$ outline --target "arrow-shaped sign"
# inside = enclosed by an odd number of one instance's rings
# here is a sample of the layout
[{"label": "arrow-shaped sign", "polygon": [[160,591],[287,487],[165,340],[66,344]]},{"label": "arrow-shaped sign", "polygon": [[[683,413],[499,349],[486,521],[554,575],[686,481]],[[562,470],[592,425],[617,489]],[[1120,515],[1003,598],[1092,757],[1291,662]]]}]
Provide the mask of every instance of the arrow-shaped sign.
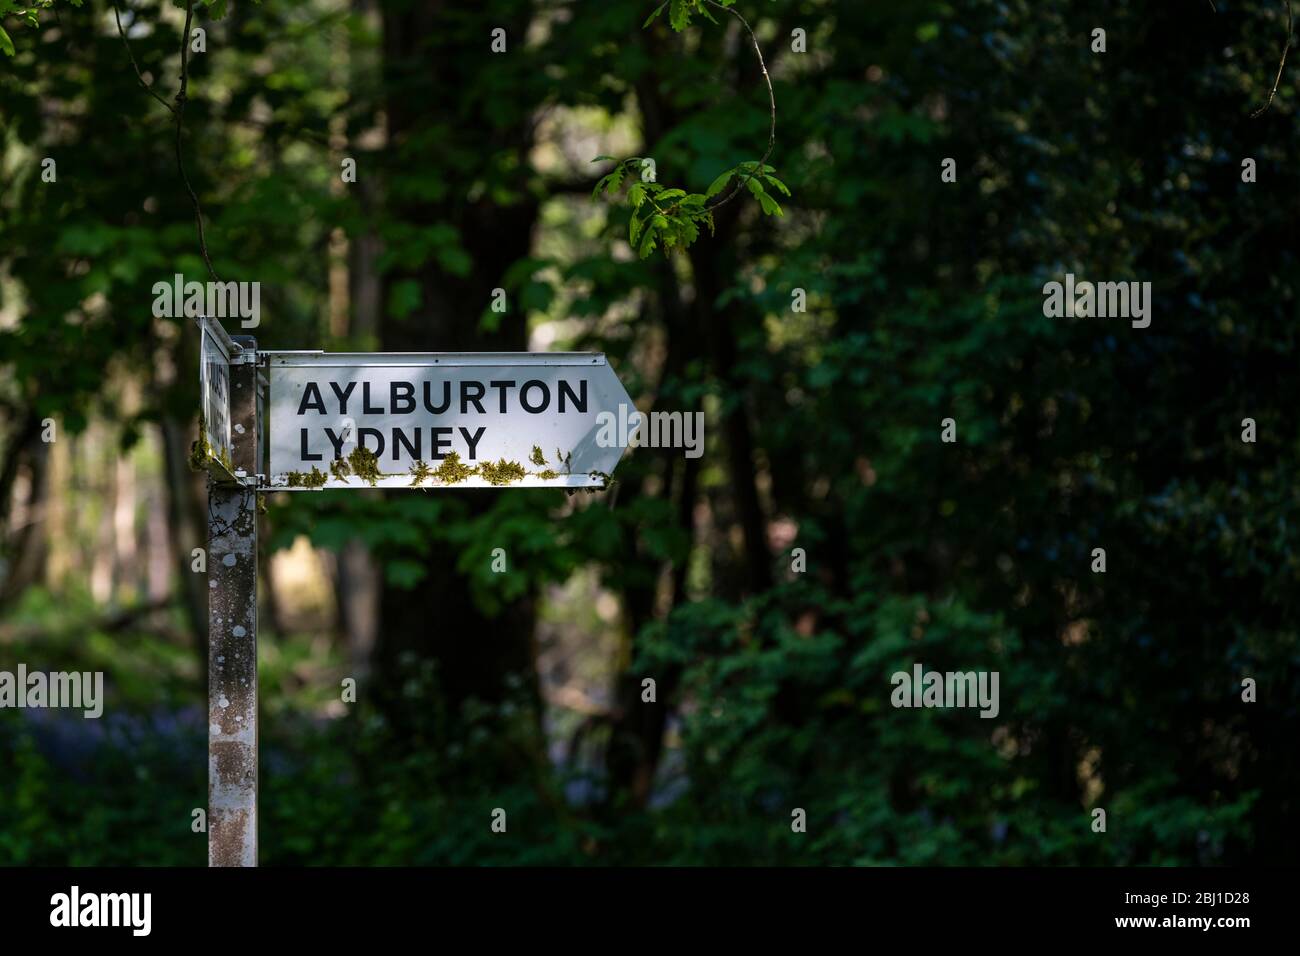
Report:
[{"label": "arrow-shaped sign", "polygon": [[264,351],[269,372],[269,486],[279,490],[349,487],[437,488],[442,487],[604,487],[627,444],[627,429],[613,425],[635,414],[633,404],[602,353],[341,353]]}]

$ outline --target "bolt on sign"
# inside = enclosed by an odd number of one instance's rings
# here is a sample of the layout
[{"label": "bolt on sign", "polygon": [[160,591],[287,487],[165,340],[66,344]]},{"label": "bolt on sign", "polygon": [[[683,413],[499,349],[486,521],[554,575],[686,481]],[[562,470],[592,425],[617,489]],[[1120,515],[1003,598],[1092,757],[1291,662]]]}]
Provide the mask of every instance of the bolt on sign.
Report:
[{"label": "bolt on sign", "polygon": [[266,487],[276,490],[379,487],[423,488],[452,487],[604,487],[624,448],[597,442],[601,412],[617,415],[620,404],[631,408],[630,398],[602,355],[587,353],[389,353],[263,352],[269,361],[269,454]]}]

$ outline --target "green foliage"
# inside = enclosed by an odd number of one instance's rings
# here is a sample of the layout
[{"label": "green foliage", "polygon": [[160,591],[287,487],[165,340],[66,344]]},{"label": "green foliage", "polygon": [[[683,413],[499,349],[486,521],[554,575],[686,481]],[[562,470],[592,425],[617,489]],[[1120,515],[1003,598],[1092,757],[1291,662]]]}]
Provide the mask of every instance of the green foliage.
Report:
[{"label": "green foliage", "polygon": [[[708,202],[719,194],[734,180],[738,180],[737,189],[743,185],[757,199],[765,215],[783,216],[781,207],[768,191],[769,187],[788,196],[790,191],[774,174],[774,167],[746,161],[718,176],[705,193],[689,193],[681,189],[664,187],[655,181],[636,177],[644,162],[641,157],[632,157],[618,163],[613,170],[599,180],[593,192],[593,199],[603,192],[608,195],[617,194],[625,181],[629,182],[626,193],[631,210],[627,241],[643,260],[659,247],[666,253],[674,249],[686,249],[698,239],[701,225],[707,226],[711,235],[715,230],[713,207]],[[610,158],[600,156],[597,161]]]},{"label": "green foliage", "polygon": [[[55,4],[55,0],[29,0],[23,3],[16,0],[0,0],[0,51],[11,57],[15,56],[16,52],[12,38],[3,25],[6,17],[14,17],[24,28],[39,29],[41,14],[51,10]],[[72,7],[81,7],[85,0],[70,0]]]},{"label": "green foliage", "polygon": [[[764,215],[781,216],[784,212],[768,190],[774,189],[789,197],[790,191],[774,174],[774,167],[754,161],[743,162],[721,173],[703,194],[662,186],[658,183],[654,163],[642,157],[633,157],[617,162],[613,169],[599,180],[592,194],[593,200],[603,193],[610,196],[618,195],[626,180],[628,204],[631,208],[627,241],[642,260],[659,247],[667,254],[676,249],[686,250],[699,238],[701,226],[707,226],[711,235],[715,232],[714,209],[728,201],[737,190],[746,187],[758,202]],[[735,0],[669,0],[657,8],[645,22],[646,28],[667,8],[672,29],[679,32],[689,26],[691,15],[698,13],[717,23],[707,8],[712,5],[721,9],[734,5]],[[733,180],[735,185],[732,191],[718,198]],[[593,162],[614,160],[609,156],[599,156]]]},{"label": "green foliage", "polygon": [[[11,16],[17,19],[23,26],[35,30],[41,26],[41,15],[48,12],[55,12],[56,0],[0,0],[0,51],[11,57],[16,55],[16,50],[11,37],[4,27],[3,22],[5,18]],[[190,5],[197,10],[207,8],[208,16],[214,20],[222,20],[227,14],[230,0],[192,0]],[[85,0],[69,0],[69,4],[75,8],[81,8]],[[181,0],[172,0],[173,5],[184,9],[187,4]],[[254,0],[256,4],[261,0]]]},{"label": "green foliage", "polygon": [[669,13],[668,19],[672,29],[679,32],[689,27],[693,15],[699,14],[713,22],[717,22],[707,7],[712,6],[720,9],[733,6],[737,0],[669,0],[665,0],[649,15],[642,27],[647,27],[652,23],[667,9]]}]

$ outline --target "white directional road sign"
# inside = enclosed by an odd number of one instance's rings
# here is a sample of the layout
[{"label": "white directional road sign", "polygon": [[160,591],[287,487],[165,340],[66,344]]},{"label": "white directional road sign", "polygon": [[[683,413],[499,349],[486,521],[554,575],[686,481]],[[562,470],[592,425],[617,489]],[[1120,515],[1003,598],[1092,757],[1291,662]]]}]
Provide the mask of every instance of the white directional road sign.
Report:
[{"label": "white directional road sign", "polygon": [[626,436],[605,422],[634,411],[630,398],[601,353],[342,353],[261,351],[267,357],[269,378],[269,437],[268,484],[277,489],[396,487],[604,487],[626,445]]}]

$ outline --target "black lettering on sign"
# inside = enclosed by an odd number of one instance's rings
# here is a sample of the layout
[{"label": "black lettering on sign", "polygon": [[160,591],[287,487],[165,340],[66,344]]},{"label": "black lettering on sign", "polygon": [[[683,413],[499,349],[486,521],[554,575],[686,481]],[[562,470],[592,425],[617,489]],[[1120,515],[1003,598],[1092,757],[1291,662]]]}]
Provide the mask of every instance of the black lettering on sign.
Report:
[{"label": "black lettering on sign", "polygon": [[342,452],[343,445],[346,439],[344,435],[340,435],[336,436],[332,428],[326,427],[324,430],[333,447],[334,451],[333,459],[337,459],[343,457]]},{"label": "black lettering on sign", "polygon": [[420,429],[413,429],[414,435],[414,444],[408,438],[404,429],[393,428],[392,457],[394,461],[400,460],[399,445],[404,445],[408,455],[415,460],[421,460],[422,433]]},{"label": "black lettering on sign", "polygon": [[479,441],[486,429],[480,426],[472,436],[466,428],[460,426],[459,430],[461,434],[468,446],[468,460],[475,460],[476,456],[476,449]]},{"label": "black lettering on sign", "polygon": [[356,382],[349,382],[346,389],[340,389],[339,384],[331,381],[330,386],[339,400],[340,405],[339,409],[339,413],[343,415],[347,415],[347,405],[348,397],[355,388]]},{"label": "black lettering on sign", "polygon": [[439,415],[447,411],[451,403],[451,395],[450,382],[445,379],[442,383],[442,397],[440,403],[435,405],[431,398],[432,383],[426,380],[423,384],[423,402],[426,409],[432,414]]},{"label": "black lettering on sign", "polygon": [[415,411],[416,407],[414,396],[414,386],[411,382],[399,381],[393,381],[390,387],[390,409],[395,414],[408,414]]},{"label": "black lettering on sign", "polygon": [[385,442],[381,432],[377,429],[365,427],[358,429],[358,441],[359,447],[367,448],[365,439],[369,435],[373,435],[378,446],[373,450],[377,458],[382,456],[385,446]]},{"label": "black lettering on sign", "polygon": [[315,408],[321,413],[325,415],[326,411],[323,399],[320,393],[319,388],[315,382],[308,382],[304,390],[303,397],[297,415],[303,415],[309,407]]},{"label": "black lettering on sign", "polygon": [[[525,411],[534,414],[538,414],[546,410],[550,401],[550,394],[549,389],[545,383],[539,380],[530,380],[524,384],[520,392],[520,401]],[[535,406],[530,404],[528,398],[530,389],[540,389],[542,396],[541,403]]]},{"label": "black lettering on sign", "polygon": [[481,400],[486,390],[481,382],[474,381],[461,381],[461,413],[466,414],[468,410],[468,405],[472,403],[479,414],[484,414],[484,409]]},{"label": "black lettering on sign", "polygon": [[[365,416],[396,418],[385,422],[384,427],[363,427],[354,432],[352,425],[334,421],[327,427],[322,421],[299,430],[299,460],[307,464],[342,458],[353,443],[393,462],[428,460],[439,462],[455,449],[469,461],[480,461],[479,450],[488,427],[455,424],[457,415],[508,415],[522,411],[530,415],[587,413],[590,407],[589,380],[581,377],[545,379],[461,379],[450,371],[410,372],[408,379],[366,381],[364,369],[341,373],[339,382],[323,377],[303,384],[297,411],[298,416]],[[444,416],[453,417],[452,425],[436,424]],[[357,374],[356,380],[345,380],[348,374]],[[323,397],[326,390],[331,393],[328,401]]]},{"label": "black lettering on sign", "polygon": [[301,460],[306,461],[322,461],[324,455],[309,453],[308,448],[308,429],[303,427],[300,431],[301,455]]},{"label": "black lettering on sign", "polygon": [[566,394],[572,401],[577,412],[586,414],[587,408],[587,379],[581,380],[579,395],[574,395],[571,385],[563,378],[559,382],[559,413],[565,413],[565,402]]},{"label": "black lettering on sign", "polygon": [[437,461],[446,458],[446,450],[450,450],[451,442],[450,436],[453,431],[452,427],[433,427],[431,429],[432,437],[430,459]]},{"label": "black lettering on sign", "polygon": [[510,381],[492,381],[489,383],[490,387],[498,389],[499,395],[499,409],[502,414],[507,413],[507,399],[506,390],[515,387],[516,382],[512,380]]}]

